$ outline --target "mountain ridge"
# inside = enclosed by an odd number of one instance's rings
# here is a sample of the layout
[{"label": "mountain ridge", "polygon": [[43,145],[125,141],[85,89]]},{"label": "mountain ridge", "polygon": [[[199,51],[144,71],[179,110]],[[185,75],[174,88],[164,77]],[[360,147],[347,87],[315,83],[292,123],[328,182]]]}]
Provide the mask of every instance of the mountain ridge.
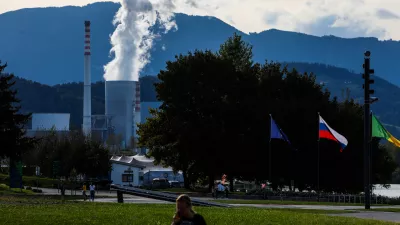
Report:
[{"label": "mountain ridge", "polygon": [[[0,14],[0,22],[4,31],[0,37],[0,59],[4,62],[9,62],[8,72],[13,72],[18,76],[45,84],[55,85],[61,83],[78,82],[83,80],[83,37],[84,33],[83,20],[92,20],[92,82],[103,80],[103,67],[111,60],[110,55],[111,46],[109,39],[115,28],[112,23],[113,18],[119,7],[119,3],[105,2],[100,2],[81,7],[75,6],[22,9]],[[239,33],[244,39],[253,45],[254,62],[263,62],[267,59],[270,61],[289,62],[320,63],[348,69],[357,72],[361,72],[363,61],[363,52],[368,49],[372,52],[371,61],[371,67],[375,69],[376,75],[400,86],[400,78],[396,75],[400,72],[400,68],[395,67],[397,54],[400,50],[400,42],[389,40],[381,41],[374,37],[344,38],[328,35],[322,37],[295,32],[271,29],[256,33],[246,34],[217,18],[208,16],[192,16],[181,14],[175,14],[175,19],[178,25],[178,30],[162,35],[160,39],[155,40],[150,63],[144,69],[141,75],[158,74],[159,70],[164,69],[166,61],[173,60],[175,55],[198,49],[202,50],[206,49],[217,51],[220,45],[235,32]]]}]

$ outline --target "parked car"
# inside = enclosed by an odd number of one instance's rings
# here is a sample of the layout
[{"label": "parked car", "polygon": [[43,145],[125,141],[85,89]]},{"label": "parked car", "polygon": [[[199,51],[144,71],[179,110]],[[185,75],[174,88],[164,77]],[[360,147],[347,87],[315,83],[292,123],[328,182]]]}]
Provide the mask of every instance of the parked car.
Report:
[{"label": "parked car", "polygon": [[168,179],[164,178],[154,178],[152,182],[152,189],[161,189],[168,188],[170,187],[170,183],[169,183]]}]

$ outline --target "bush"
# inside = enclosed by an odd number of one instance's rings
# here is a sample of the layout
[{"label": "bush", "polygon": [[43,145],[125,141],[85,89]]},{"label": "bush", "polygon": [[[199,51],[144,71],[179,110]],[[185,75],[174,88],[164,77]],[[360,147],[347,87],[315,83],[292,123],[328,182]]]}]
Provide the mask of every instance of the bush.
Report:
[{"label": "bush", "polygon": [[24,189],[28,190],[32,190],[32,187],[29,186]]},{"label": "bush", "polygon": [[9,190],[9,186],[5,184],[0,184],[0,191],[3,190]]},{"label": "bush", "polygon": [[[26,186],[36,187],[37,185],[40,187],[46,188],[50,188],[57,187],[57,185],[59,182],[58,180],[54,179],[47,178],[43,178],[31,176],[24,176],[22,177],[23,181],[23,185]],[[0,184],[9,184],[10,181],[9,176],[10,175],[0,174]],[[38,180],[38,185],[37,183]]]}]

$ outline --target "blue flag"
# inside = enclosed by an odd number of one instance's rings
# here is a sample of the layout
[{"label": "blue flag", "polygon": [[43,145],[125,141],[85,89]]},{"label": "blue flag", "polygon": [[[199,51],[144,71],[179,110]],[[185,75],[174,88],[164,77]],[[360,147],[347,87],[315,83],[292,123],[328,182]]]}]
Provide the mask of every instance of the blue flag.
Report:
[{"label": "blue flag", "polygon": [[270,117],[271,121],[269,122],[271,122],[270,139],[280,139],[285,141],[289,143],[290,145],[290,142],[288,138],[285,134],[279,127],[272,118],[272,116]]}]

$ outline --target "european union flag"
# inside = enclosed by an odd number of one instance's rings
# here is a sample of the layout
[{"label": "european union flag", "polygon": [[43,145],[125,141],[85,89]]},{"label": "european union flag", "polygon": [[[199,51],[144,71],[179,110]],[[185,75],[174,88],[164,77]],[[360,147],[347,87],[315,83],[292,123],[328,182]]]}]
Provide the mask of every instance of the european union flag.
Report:
[{"label": "european union flag", "polygon": [[270,128],[270,139],[280,139],[285,141],[289,143],[290,145],[290,142],[288,138],[285,134],[279,127],[273,119],[271,115],[270,120],[271,125]]}]

